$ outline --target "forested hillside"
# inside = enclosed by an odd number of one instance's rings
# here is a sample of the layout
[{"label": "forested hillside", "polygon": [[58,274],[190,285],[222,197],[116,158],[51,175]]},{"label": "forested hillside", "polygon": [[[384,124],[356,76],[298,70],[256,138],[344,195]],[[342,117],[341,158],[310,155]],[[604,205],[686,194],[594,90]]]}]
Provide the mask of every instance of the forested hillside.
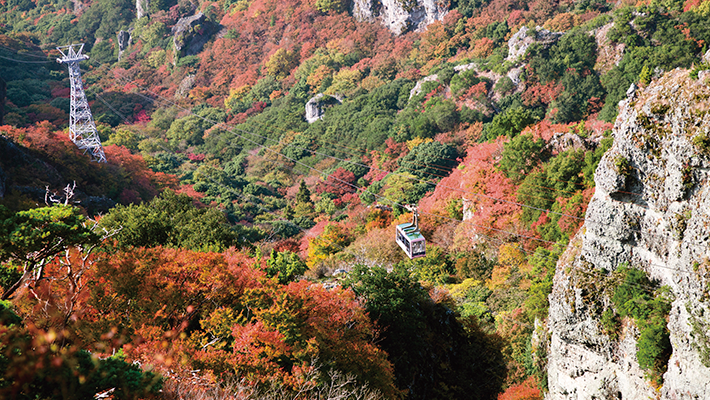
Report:
[{"label": "forested hillside", "polygon": [[[679,67],[701,81],[710,67],[710,1],[468,0],[438,3],[432,18],[426,1],[268,0],[74,0],[3,0],[0,4],[0,278],[0,396],[28,399],[90,398],[100,392],[113,398],[180,399],[542,399],[547,391],[548,301],[558,260],[585,221],[587,206],[595,192],[595,170],[614,140],[611,133],[621,102]],[[70,82],[56,47],[81,42],[89,59],[80,63],[86,93],[108,163],[94,163],[69,140]],[[395,243],[395,226],[413,219],[407,205],[417,206],[427,256],[410,260]],[[619,157],[613,167],[627,177],[636,166]],[[660,153],[661,143],[644,137],[644,152]],[[648,380],[662,386],[661,369],[649,367]],[[650,356],[649,366],[669,358],[661,353]],[[392,12],[407,22],[393,30]]]}]

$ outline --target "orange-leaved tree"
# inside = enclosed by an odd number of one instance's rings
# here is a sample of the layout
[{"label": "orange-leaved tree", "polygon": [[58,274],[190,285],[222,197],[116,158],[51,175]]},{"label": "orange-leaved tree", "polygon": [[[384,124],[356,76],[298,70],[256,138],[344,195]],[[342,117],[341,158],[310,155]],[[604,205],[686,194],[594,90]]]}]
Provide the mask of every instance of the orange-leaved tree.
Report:
[{"label": "orange-leaved tree", "polygon": [[390,397],[396,393],[393,381],[392,368],[385,353],[373,343],[376,332],[363,309],[350,290],[328,290],[304,281],[282,285],[266,276],[264,260],[251,258],[239,252],[207,253],[157,247],[116,254],[98,265],[92,304],[101,315],[93,324],[94,332],[105,332],[114,327],[132,341],[124,349],[130,357],[155,365],[160,370],[201,370],[203,375],[245,380],[252,385],[266,385],[277,384],[286,388],[299,388],[306,384],[318,386],[328,374],[311,374],[315,368],[332,369],[355,375],[359,384],[365,383]]}]

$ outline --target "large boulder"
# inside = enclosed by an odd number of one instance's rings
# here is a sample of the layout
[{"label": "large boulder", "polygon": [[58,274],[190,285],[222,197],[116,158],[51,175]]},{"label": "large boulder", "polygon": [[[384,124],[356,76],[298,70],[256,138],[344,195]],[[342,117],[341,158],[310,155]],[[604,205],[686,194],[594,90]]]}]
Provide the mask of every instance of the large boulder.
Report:
[{"label": "large boulder", "polygon": [[410,93],[409,98],[411,99],[412,97],[420,94],[422,89],[422,85],[427,82],[434,81],[438,80],[438,74],[433,74],[423,78],[416,82],[415,86],[410,90]]}]

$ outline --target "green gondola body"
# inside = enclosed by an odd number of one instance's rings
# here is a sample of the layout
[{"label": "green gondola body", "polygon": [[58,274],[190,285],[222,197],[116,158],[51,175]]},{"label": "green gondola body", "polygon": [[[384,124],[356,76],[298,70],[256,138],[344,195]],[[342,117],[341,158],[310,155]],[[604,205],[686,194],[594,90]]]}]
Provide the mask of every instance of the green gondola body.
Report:
[{"label": "green gondola body", "polygon": [[426,244],[425,239],[419,230],[417,225],[412,223],[405,223],[396,226],[396,242],[408,256],[411,259],[422,257],[426,256]]}]

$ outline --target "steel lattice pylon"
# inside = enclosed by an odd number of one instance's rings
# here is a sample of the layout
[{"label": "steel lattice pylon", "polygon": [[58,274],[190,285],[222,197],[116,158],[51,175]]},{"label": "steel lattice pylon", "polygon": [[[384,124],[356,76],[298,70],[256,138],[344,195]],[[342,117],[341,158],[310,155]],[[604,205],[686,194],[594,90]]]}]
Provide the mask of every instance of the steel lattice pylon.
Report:
[{"label": "steel lattice pylon", "polygon": [[104,151],[84,92],[79,65],[80,61],[88,59],[88,55],[82,54],[84,43],[65,46],[57,47],[63,57],[57,59],[57,63],[67,63],[69,72],[71,88],[71,99],[69,124],[70,132],[70,139],[76,144],[79,149],[83,150],[91,156],[92,161],[102,162],[106,162]]}]

